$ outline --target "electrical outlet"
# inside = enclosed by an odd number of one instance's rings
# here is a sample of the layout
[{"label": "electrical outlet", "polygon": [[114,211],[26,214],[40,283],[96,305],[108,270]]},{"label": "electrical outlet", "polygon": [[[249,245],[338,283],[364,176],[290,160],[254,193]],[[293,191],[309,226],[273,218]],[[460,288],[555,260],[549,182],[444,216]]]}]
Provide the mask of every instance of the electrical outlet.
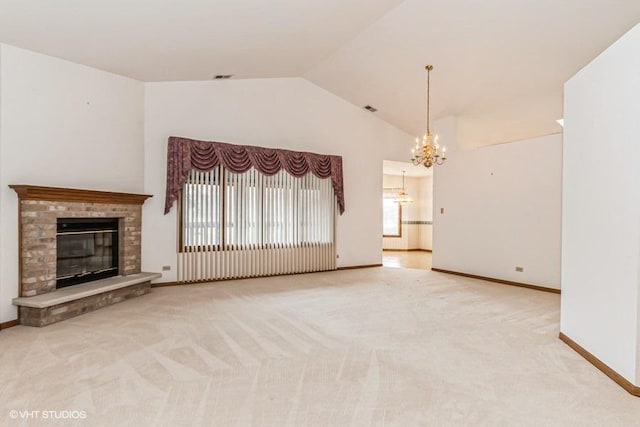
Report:
[{"label": "electrical outlet", "polygon": [[444,214],[444,208],[440,208],[440,213],[443,214]]},{"label": "electrical outlet", "polygon": [[516,272],[522,272],[524,271],[523,267],[519,266],[516,266],[515,269]]},{"label": "electrical outlet", "polygon": [[162,271],[169,271],[171,270],[171,266],[167,265],[163,266],[162,267]]}]

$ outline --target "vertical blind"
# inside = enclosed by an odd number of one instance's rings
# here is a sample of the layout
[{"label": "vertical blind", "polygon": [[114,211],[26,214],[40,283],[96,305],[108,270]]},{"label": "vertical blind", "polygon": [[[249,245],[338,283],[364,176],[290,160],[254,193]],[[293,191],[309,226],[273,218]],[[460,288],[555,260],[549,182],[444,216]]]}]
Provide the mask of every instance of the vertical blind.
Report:
[{"label": "vertical blind", "polygon": [[297,178],[282,170],[270,177],[253,169],[239,174],[230,172],[222,166],[218,166],[207,172],[192,170],[184,187],[181,200],[180,239],[178,270],[179,281],[199,281],[226,278],[281,274],[335,269],[334,222],[336,207],[331,179],[320,179],[310,173]]}]

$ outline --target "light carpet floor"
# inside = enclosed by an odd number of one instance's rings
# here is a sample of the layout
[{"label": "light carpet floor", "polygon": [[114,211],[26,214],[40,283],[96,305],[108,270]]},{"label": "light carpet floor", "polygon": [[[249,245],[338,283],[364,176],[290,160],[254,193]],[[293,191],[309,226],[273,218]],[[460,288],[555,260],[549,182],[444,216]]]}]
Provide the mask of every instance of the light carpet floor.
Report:
[{"label": "light carpet floor", "polygon": [[[151,294],[43,328],[16,327],[0,332],[0,425],[5,426],[57,425],[101,426],[450,426],[640,426],[640,400],[625,392],[558,339],[559,295],[426,271],[389,268],[363,269],[154,289]],[[84,420],[12,419],[10,410],[86,411]]]}]

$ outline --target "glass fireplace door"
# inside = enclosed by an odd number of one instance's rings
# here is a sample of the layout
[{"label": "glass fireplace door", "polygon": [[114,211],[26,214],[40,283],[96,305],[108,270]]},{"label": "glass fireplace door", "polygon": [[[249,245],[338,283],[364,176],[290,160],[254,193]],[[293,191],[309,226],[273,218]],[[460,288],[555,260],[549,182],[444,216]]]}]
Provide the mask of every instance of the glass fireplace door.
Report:
[{"label": "glass fireplace door", "polygon": [[118,219],[89,218],[68,218],[58,220],[57,243],[57,262],[56,287],[59,288],[118,275]]}]

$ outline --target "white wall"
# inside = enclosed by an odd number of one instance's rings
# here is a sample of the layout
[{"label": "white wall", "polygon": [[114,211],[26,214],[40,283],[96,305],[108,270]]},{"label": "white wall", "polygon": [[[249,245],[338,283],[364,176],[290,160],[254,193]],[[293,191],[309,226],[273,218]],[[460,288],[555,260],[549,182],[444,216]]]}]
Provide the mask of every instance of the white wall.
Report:
[{"label": "white wall", "polygon": [[418,227],[419,237],[418,248],[421,249],[432,250],[433,216],[433,175],[420,178],[419,185],[420,194],[425,195],[418,200],[420,214],[420,220],[423,221],[429,222],[429,224],[420,224]]},{"label": "white wall", "polygon": [[640,262],[640,43],[640,25],[638,25],[567,82],[565,86],[565,139],[564,143],[563,226],[561,331],[634,384],[640,384],[638,376],[638,310]]},{"label": "white wall", "polygon": [[2,101],[3,89],[2,84],[3,54],[4,50],[2,44],[0,44],[0,322],[4,321],[3,312],[6,312],[6,316],[7,320],[11,320],[14,315],[15,311],[12,307],[5,307],[5,300],[8,300],[11,293],[11,287],[5,284],[3,269],[2,267],[4,258],[4,247],[5,237],[3,237],[2,228],[2,208],[4,200],[4,183],[2,179],[2,162],[3,158],[2,151],[2,137],[4,126],[3,127]]},{"label": "white wall", "polygon": [[[442,166],[437,166],[434,171],[434,206],[433,267],[494,278],[560,289],[561,178],[562,158],[562,135],[554,135],[470,150],[457,150],[455,146],[455,120],[443,128],[440,141],[448,147],[448,161]],[[515,272],[516,265],[523,267],[524,272]]]},{"label": "white wall", "polygon": [[343,156],[346,211],[338,220],[337,229],[338,266],[380,264],[382,243],[380,228],[381,223],[382,159],[405,160],[411,147],[412,137],[383,121],[367,111],[351,104],[301,78],[284,78],[224,81],[147,83],[145,93],[145,191],[156,196],[144,205],[143,247],[154,249],[143,251],[143,269],[157,271],[167,264],[172,270],[164,273],[163,282],[176,280],[176,208],[165,216],[163,212],[166,172],[166,154],[167,138],[172,135],[208,140],[316,152]]},{"label": "white wall", "polygon": [[[432,248],[431,244],[432,224],[408,224],[404,222],[410,221],[431,222],[433,215],[432,208],[433,200],[432,187],[433,181],[432,176],[427,176],[423,177],[405,177],[405,189],[413,200],[413,203],[405,204],[402,205],[402,228],[401,237],[383,237],[383,249],[390,250],[401,250],[424,249],[429,250]],[[402,188],[402,176],[391,175],[383,174],[383,188]]]},{"label": "white wall", "polygon": [[0,49],[0,192],[0,287],[0,322],[14,319],[18,316],[10,300],[18,295],[18,211],[17,196],[7,185],[14,184],[26,184],[134,192],[144,192],[143,117],[144,85],[140,82],[62,60],[1,44]]}]

